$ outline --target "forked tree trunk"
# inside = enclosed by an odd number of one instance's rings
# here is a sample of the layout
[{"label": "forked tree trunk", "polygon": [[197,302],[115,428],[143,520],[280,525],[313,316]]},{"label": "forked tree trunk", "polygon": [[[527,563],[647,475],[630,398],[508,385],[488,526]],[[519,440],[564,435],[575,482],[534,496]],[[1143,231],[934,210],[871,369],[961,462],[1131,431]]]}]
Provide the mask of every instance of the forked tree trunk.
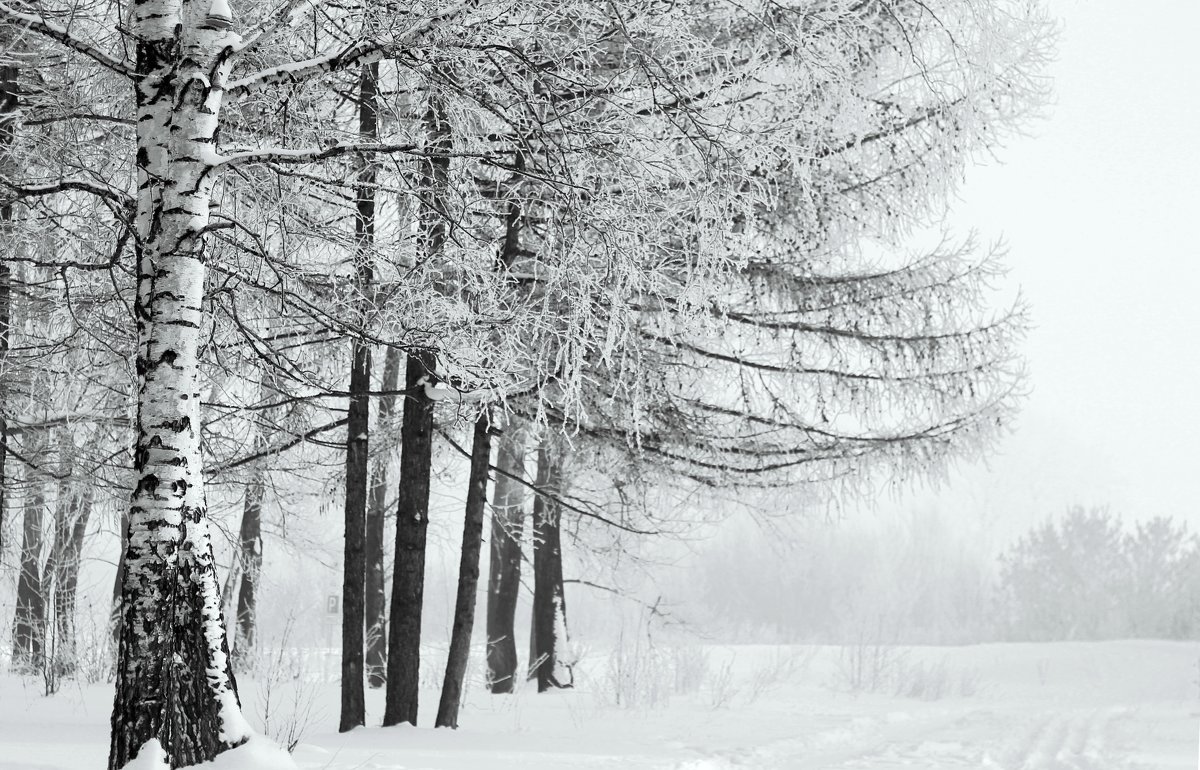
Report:
[{"label": "forked tree trunk", "polygon": [[72,498],[70,535],[68,545],[60,557],[55,576],[54,603],[56,658],[60,663],[59,674],[63,676],[73,676],[78,668],[79,643],[75,621],[79,572],[83,545],[94,502],[94,488],[90,486],[81,491],[76,489]]},{"label": "forked tree trunk", "polygon": [[421,628],[432,450],[433,402],[423,393],[431,355],[415,352],[409,354],[406,365],[406,396],[402,420],[399,494],[397,508],[396,537],[389,628],[384,727],[401,723],[417,724]]},{"label": "forked tree trunk", "polygon": [[265,484],[264,473],[260,464],[256,461],[244,492],[243,513],[239,533],[239,585],[237,593],[236,624],[234,651],[237,656],[244,656],[253,649],[256,637],[258,588],[263,565],[262,510],[265,494]]},{"label": "forked tree trunk", "polygon": [[137,479],[130,506],[128,541],[122,581],[120,636],[109,762],[110,770],[120,769],[144,751],[164,753],[171,768],[203,763],[248,739],[250,731],[241,714],[227,646],[204,491],[198,352],[201,340],[205,271],[203,231],[208,224],[214,178],[211,159],[230,58],[219,53],[239,40],[223,18],[206,19],[203,4],[144,0],[133,5],[133,33],[138,41],[135,57],[137,200],[136,216],[138,289],[134,312],[138,328],[137,368],[139,384],[134,467]]},{"label": "forked tree trunk", "polygon": [[[372,688],[382,687],[386,681],[387,641],[387,622],[384,554],[384,528],[388,491],[387,456],[374,459],[366,526],[366,561],[365,598],[366,669],[368,685]],[[381,388],[386,394],[395,391],[398,386],[401,354],[398,349],[389,347],[386,352]],[[388,425],[395,410],[396,396],[385,395],[379,398],[377,426]]]},{"label": "forked tree trunk", "polygon": [[42,569],[41,554],[45,539],[44,496],[40,485],[35,478],[31,483],[29,496],[23,510],[22,538],[12,640],[12,664],[14,670],[27,673],[40,672],[45,662],[46,598],[45,576]]},{"label": "forked tree trunk", "polygon": [[492,693],[509,693],[513,691],[517,678],[518,661],[515,634],[515,614],[519,596],[526,495],[525,487],[510,477],[524,478],[526,432],[520,428],[508,428],[500,435],[497,462],[498,471],[492,507],[490,534],[489,573],[487,601],[487,685]]},{"label": "forked tree trunk", "polygon": [[455,611],[446,669],[435,726],[457,728],[459,710],[469,656],[479,578],[479,568],[484,514],[491,457],[491,432],[489,416],[486,409],[475,422],[465,513]]},{"label": "forked tree trunk", "polygon": [[563,582],[561,544],[561,507],[558,497],[562,494],[563,464],[559,448],[553,438],[543,438],[538,449],[537,494],[534,501],[534,594],[532,614],[530,676],[537,679],[539,693],[554,688],[564,688],[573,686],[573,674],[566,658],[568,639],[566,629],[566,608]]},{"label": "forked tree trunk", "polygon": [[[371,372],[371,351],[369,343],[356,337],[352,343],[352,364],[349,389],[350,399],[347,426],[344,564],[342,610],[342,650],[340,731],[344,732],[365,724],[364,667],[364,641],[367,505],[369,478],[369,400]],[[373,308],[371,299],[373,276],[372,254],[375,226],[375,168],[372,162],[364,158],[358,172],[355,225],[356,245],[355,263],[360,305],[359,314],[364,326]],[[362,67],[359,83],[359,134],[366,141],[378,139],[376,84],[379,65],[372,64]]]},{"label": "forked tree trunk", "polygon": [[[389,629],[384,727],[405,722],[417,725],[421,629],[425,556],[429,503],[429,485],[432,455],[433,403],[423,388],[433,380],[435,358],[432,351],[414,350],[408,354],[405,382],[406,396],[401,435],[401,463],[392,595]],[[439,258],[448,235],[447,194],[449,179],[449,155],[452,149],[450,127],[435,95],[431,95],[423,123],[430,155],[422,161],[419,224],[420,248],[426,261]]]},{"label": "forked tree trunk", "polygon": [[77,667],[77,643],[75,621],[76,599],[81,552],[94,497],[94,486],[89,483],[70,483],[74,474],[73,443],[64,431],[60,441],[60,472],[65,477],[59,481],[55,520],[54,541],[47,571],[52,583],[54,627],[52,661],[56,678],[73,676]]}]

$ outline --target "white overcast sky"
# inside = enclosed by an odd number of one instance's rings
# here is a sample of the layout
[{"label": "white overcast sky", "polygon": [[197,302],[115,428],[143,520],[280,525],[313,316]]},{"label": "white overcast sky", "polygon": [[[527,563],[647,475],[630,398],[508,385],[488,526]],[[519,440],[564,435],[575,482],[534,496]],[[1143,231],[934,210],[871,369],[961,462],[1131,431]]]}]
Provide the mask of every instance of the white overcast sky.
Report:
[{"label": "white overcast sky", "polygon": [[1004,541],[1071,504],[1106,505],[1132,519],[1165,514],[1188,519],[1193,531],[1200,530],[1200,201],[1200,60],[1196,52],[1200,5],[1193,0],[1050,0],[1050,9],[1062,24],[1058,59],[1052,66],[1056,94],[1046,118],[1030,126],[1028,136],[1011,140],[994,161],[969,170],[950,220],[956,228],[977,227],[986,241],[1001,236],[1009,243],[1012,274],[1032,306],[1035,327],[1025,345],[1033,387],[1013,436],[1003,442],[989,468],[965,468],[937,495],[916,494],[898,502],[905,507],[934,505],[954,518],[966,513]]}]

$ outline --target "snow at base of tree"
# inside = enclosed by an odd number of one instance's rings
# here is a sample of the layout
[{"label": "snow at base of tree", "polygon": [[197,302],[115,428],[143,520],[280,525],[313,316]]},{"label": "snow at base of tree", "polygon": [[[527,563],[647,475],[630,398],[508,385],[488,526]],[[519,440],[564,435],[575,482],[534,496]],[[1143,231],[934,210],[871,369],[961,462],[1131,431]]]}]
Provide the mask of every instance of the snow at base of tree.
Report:
[{"label": "snow at base of tree", "polygon": [[165,751],[158,739],[151,739],[142,745],[134,759],[125,766],[124,770],[169,770],[170,765]]},{"label": "snow at base of tree", "polygon": [[234,694],[231,690],[221,690],[218,695],[220,703],[220,717],[221,725],[220,740],[225,743],[232,744],[239,743],[249,738],[253,740],[254,734],[253,730],[245,718]]},{"label": "snow at base of tree", "polygon": [[253,733],[247,742],[229,751],[224,752],[211,762],[198,766],[204,768],[214,770],[298,770],[298,766],[289,753],[267,738]]},{"label": "snow at base of tree", "polygon": [[[249,738],[245,743],[231,750],[224,752],[212,761],[194,766],[211,770],[299,770],[297,765],[290,754],[267,738],[250,732],[247,726]],[[151,739],[142,746],[134,760],[125,766],[124,770],[170,770],[170,764],[165,750],[157,739]],[[241,711],[237,711],[239,720]]]}]

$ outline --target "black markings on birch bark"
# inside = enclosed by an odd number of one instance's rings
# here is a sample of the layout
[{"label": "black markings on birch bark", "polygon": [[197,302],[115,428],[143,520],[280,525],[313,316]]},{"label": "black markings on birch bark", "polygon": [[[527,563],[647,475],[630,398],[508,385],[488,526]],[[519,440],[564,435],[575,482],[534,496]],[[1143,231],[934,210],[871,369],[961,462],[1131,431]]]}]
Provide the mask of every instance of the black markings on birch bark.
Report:
[{"label": "black markings on birch bark", "polygon": [[[198,20],[160,0],[141,0],[135,6],[137,138],[138,197],[136,218],[138,271],[137,301],[139,393],[135,457],[140,475],[131,503],[121,581],[120,632],[109,768],[124,767],[151,739],[160,741],[172,768],[201,763],[248,739],[229,659],[207,521],[199,440],[198,355],[205,274],[202,232],[208,220],[212,183],[202,159],[216,129],[220,87],[229,70],[216,54],[237,36],[198,25]],[[206,78],[218,87],[189,88]]]}]

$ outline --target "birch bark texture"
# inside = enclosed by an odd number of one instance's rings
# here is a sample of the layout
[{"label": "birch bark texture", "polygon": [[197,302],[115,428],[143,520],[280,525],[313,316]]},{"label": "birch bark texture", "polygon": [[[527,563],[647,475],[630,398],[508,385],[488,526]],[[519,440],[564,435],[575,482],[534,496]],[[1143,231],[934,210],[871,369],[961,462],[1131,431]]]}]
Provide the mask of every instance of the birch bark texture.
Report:
[{"label": "birch bark texture", "polygon": [[204,492],[200,440],[199,350],[203,320],[205,265],[203,232],[209,221],[215,138],[232,47],[238,42],[223,2],[210,7],[178,0],[143,0],[134,4],[137,199],[135,220],[138,283],[136,304],[138,397],[134,465],[137,479],[131,502],[125,561],[109,766],[113,770],[126,766],[143,751],[161,747],[171,768],[200,764],[248,740],[250,731],[242,716],[229,657]]}]

